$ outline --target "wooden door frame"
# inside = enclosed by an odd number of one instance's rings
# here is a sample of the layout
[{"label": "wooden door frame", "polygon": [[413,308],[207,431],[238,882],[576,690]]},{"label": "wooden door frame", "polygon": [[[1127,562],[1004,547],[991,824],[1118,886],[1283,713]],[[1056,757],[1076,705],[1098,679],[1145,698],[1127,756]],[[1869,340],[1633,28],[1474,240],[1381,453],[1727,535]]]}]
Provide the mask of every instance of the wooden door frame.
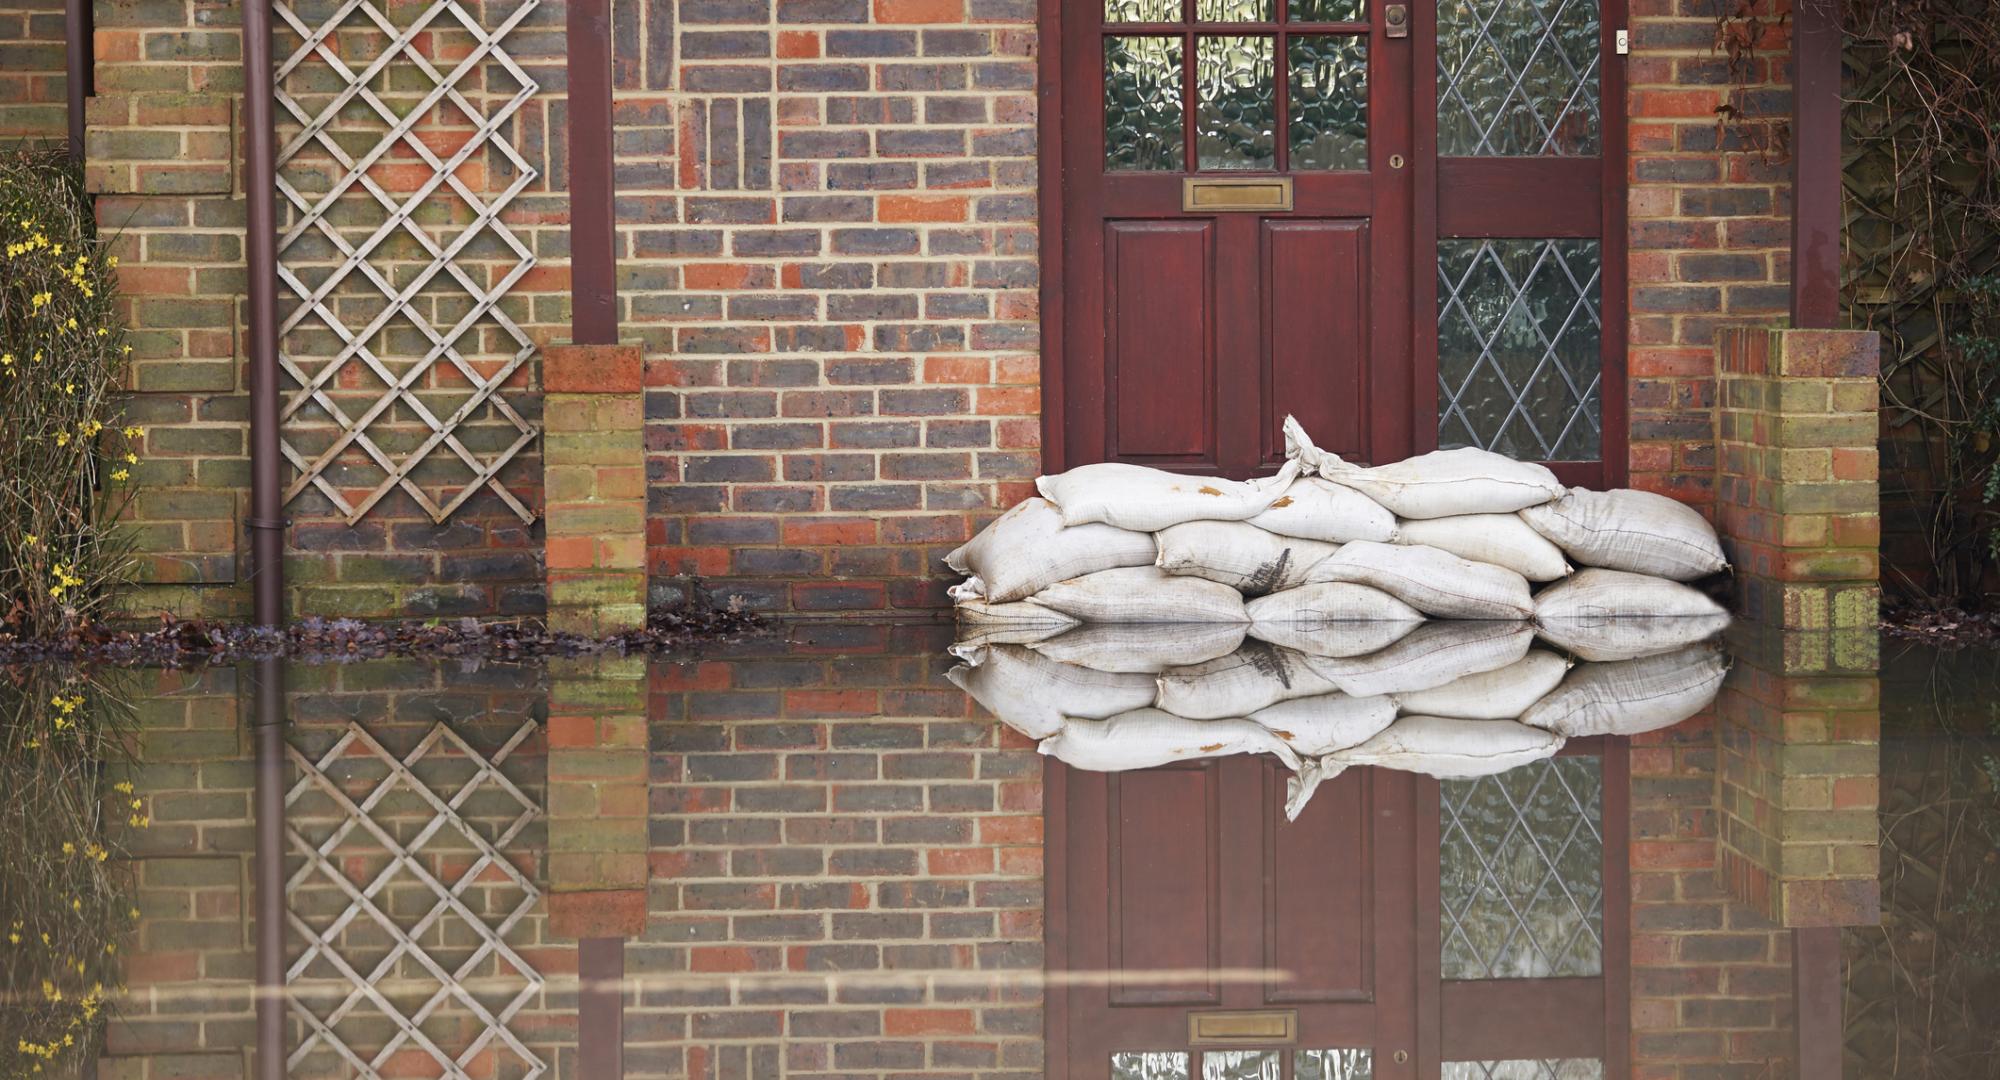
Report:
[{"label": "wooden door frame", "polygon": [[[1067,160],[1063,127],[1064,0],[1037,0],[1037,117],[1041,450],[1042,471],[1053,472],[1068,468],[1066,325],[1066,179],[1073,162]],[[1627,228],[1627,86],[1625,68],[1614,47],[1616,33],[1628,26],[1628,0],[1600,0],[1601,53],[1599,113],[1602,151],[1601,384],[1603,487],[1622,487],[1629,481],[1629,377],[1627,366],[1629,307],[1629,240]],[[1409,239],[1413,253],[1408,284],[1412,328],[1436,324],[1437,173],[1436,46],[1435,3],[1411,2],[1413,90],[1410,102],[1412,190]],[[1436,449],[1435,405],[1438,358],[1436,333],[1413,333],[1410,372],[1412,452]]]}]

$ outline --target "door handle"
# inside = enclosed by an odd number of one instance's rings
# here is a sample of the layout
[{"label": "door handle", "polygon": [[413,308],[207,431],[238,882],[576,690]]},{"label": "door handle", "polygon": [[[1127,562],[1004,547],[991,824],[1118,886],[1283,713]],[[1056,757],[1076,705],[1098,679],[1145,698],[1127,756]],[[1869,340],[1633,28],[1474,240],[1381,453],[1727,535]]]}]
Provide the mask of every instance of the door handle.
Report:
[{"label": "door handle", "polygon": [[1409,17],[1407,4],[1388,4],[1384,9],[1385,37],[1392,39],[1407,38],[1409,33]]}]

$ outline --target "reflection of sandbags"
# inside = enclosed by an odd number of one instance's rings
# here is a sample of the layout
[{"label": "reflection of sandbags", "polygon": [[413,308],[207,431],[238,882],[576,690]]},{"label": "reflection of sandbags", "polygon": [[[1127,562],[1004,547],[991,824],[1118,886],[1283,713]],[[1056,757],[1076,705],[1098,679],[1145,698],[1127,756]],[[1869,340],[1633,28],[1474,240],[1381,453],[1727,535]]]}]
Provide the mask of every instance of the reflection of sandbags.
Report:
[{"label": "reflection of sandbags", "polygon": [[1316,477],[1300,476],[1269,509],[1249,519],[1248,523],[1278,535],[1336,543],[1364,540],[1387,542],[1396,537],[1397,521],[1388,510],[1359,492]]},{"label": "reflection of sandbags", "polygon": [[1487,563],[1512,570],[1533,582],[1546,582],[1566,576],[1571,570],[1561,550],[1513,514],[1474,514],[1403,522],[1396,543],[1432,547],[1476,563]]},{"label": "reflection of sandbags", "polygon": [[1339,692],[1281,702],[1250,713],[1249,719],[1273,731],[1302,756],[1317,756],[1361,744],[1387,728],[1396,718],[1395,699],[1385,696],[1355,698]]},{"label": "reflection of sandbags", "polygon": [[1154,565],[1108,570],[1053,584],[1037,593],[1033,601],[1090,623],[1248,623],[1242,596],[1235,588],[1198,578],[1171,576]]},{"label": "reflection of sandbags", "polygon": [[1169,527],[1157,533],[1158,566],[1170,575],[1195,577],[1226,585],[1254,596],[1295,587],[1304,581],[1308,570],[1338,550],[1333,544],[1276,535],[1249,523],[1234,521],[1195,521]]},{"label": "reflection of sandbags", "polygon": [[1387,621],[1336,621],[1319,624],[1280,622],[1253,622],[1248,630],[1252,637],[1313,657],[1342,658],[1362,656],[1386,649],[1424,624],[1420,617],[1415,619]]},{"label": "reflection of sandbags", "polygon": [[1157,554],[1150,534],[1125,530],[1101,523],[1064,527],[1061,514],[1046,500],[1032,497],[1011,508],[965,544],[945,556],[945,563],[953,570],[971,577],[949,591],[959,601],[981,599],[997,603],[1024,598],[1055,582],[1113,568],[1151,564]]},{"label": "reflection of sandbags", "polygon": [[1343,546],[1338,552],[1320,562],[1311,573],[1313,581],[1339,581],[1363,584],[1385,591],[1424,613],[1445,618],[1474,619],[1524,619],[1534,612],[1528,582],[1519,573],[1502,567],[1470,561],[1434,548],[1358,542]]},{"label": "reflection of sandbags", "polygon": [[1531,649],[1521,660],[1496,670],[1466,676],[1435,688],[1398,695],[1397,704],[1405,713],[1477,720],[1518,719],[1524,711],[1555,689],[1571,666],[1569,661],[1549,651]]},{"label": "reflection of sandbags", "polygon": [[1288,416],[1284,426],[1288,456],[1322,477],[1365,494],[1403,519],[1426,519],[1478,513],[1509,513],[1558,498],[1564,487],[1547,468],[1474,448],[1435,451],[1391,464],[1367,468],[1358,467],[1314,446],[1295,419]]},{"label": "reflection of sandbags", "polygon": [[1618,662],[1579,664],[1557,689],[1521,715],[1522,722],[1569,737],[1637,734],[1670,726],[1697,714],[1716,698],[1730,665],[1726,655],[1711,645],[1696,645],[1671,653]]},{"label": "reflection of sandbags", "polygon": [[959,644],[1026,644],[1045,639],[1080,625],[1080,621],[1062,613],[1029,602],[989,603],[982,601],[966,601],[956,605],[957,630],[956,639]]},{"label": "reflection of sandbags", "polygon": [[1592,662],[1620,661],[1670,652],[1714,637],[1727,628],[1732,618],[1726,613],[1702,616],[1654,619],[1634,618],[1555,619],[1537,623],[1537,631],[1544,640],[1575,655],[1579,659]]},{"label": "reflection of sandbags", "polygon": [[1254,481],[1238,481],[1185,475],[1126,463],[1101,463],[1081,466],[1061,474],[1040,476],[1035,483],[1040,494],[1058,507],[1064,523],[1072,526],[1100,521],[1131,530],[1155,532],[1183,522],[1201,520],[1244,520],[1265,511],[1283,496],[1300,467],[1289,462],[1275,476]]},{"label": "reflection of sandbags", "polygon": [[1165,711],[1192,719],[1210,719],[1242,716],[1276,702],[1326,693],[1335,688],[1307,665],[1305,658],[1294,652],[1261,642],[1247,642],[1229,655],[1208,662],[1163,672],[1157,679],[1157,697],[1150,703]]},{"label": "reflection of sandbags", "polygon": [[1319,784],[1352,766],[1367,765],[1418,773],[1444,779],[1463,779],[1496,774],[1556,754],[1566,741],[1559,735],[1510,720],[1468,720],[1426,716],[1405,716],[1361,745],[1307,761],[1288,785],[1287,817],[1295,820]]},{"label": "reflection of sandbags", "polygon": [[1312,668],[1349,695],[1405,694],[1438,687],[1473,674],[1496,670],[1522,660],[1534,639],[1534,630],[1523,623],[1481,621],[1427,622],[1389,647],[1368,655],[1346,658],[1311,657]]},{"label": "reflection of sandbags", "polygon": [[1081,626],[1033,645],[1034,650],[1050,659],[1107,672],[1157,674],[1168,669],[1202,663],[1231,653],[1244,641],[1246,624],[1105,624]]},{"label": "reflection of sandbags", "polygon": [[1020,646],[968,647],[960,643],[950,650],[965,663],[947,672],[947,677],[997,718],[1031,738],[1040,739],[1060,731],[1065,717],[1102,718],[1150,705],[1155,692],[1152,678],[1144,674],[1114,674],[1057,662]]},{"label": "reflection of sandbags", "polygon": [[1252,621],[1251,636],[1316,656],[1338,657],[1362,655],[1380,650],[1400,639],[1423,621],[1422,613],[1390,595],[1364,585],[1341,582],[1324,582],[1300,586],[1249,601],[1245,608]]},{"label": "reflection of sandbags", "polygon": [[1038,751],[1086,771],[1108,772],[1147,768],[1175,762],[1246,753],[1272,753],[1291,768],[1298,769],[1299,758],[1283,740],[1264,727],[1243,719],[1199,721],[1171,715],[1156,709],[1139,709],[1101,721],[1069,719],[1059,733],[1041,741]]},{"label": "reflection of sandbags", "polygon": [[1697,511],[1664,495],[1629,489],[1596,492],[1576,487],[1554,502],[1521,511],[1521,517],[1582,565],[1628,571],[1686,581],[1728,568],[1714,529]]},{"label": "reflection of sandbags", "polygon": [[1537,619],[1559,620],[1683,618],[1727,614],[1720,605],[1695,588],[1656,576],[1590,567],[1543,591],[1536,597],[1535,612]]}]

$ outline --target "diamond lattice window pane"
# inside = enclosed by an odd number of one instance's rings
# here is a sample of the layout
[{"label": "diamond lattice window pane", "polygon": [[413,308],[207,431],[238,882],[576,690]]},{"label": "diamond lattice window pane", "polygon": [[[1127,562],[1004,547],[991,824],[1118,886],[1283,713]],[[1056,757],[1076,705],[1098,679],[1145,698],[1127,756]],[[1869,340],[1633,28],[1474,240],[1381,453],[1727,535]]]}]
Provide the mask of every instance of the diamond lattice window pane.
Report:
[{"label": "diamond lattice window pane", "polygon": [[1594,461],[1601,457],[1601,245],[1596,239],[1446,239],[1438,245],[1439,447],[1477,446],[1525,461]]},{"label": "diamond lattice window pane", "polygon": [[1494,776],[1441,783],[1442,849],[1441,853],[1442,969],[1446,979],[1535,978],[1602,974],[1603,843],[1600,825],[1601,758],[1577,756],[1548,759]]},{"label": "diamond lattice window pane", "polygon": [[1598,87],[1600,27],[1598,0],[1444,0],[1437,9],[1439,153],[1446,156],[1594,155],[1600,153]]},{"label": "diamond lattice window pane", "polygon": [[1558,1059],[1552,1060],[1512,1059],[1514,1060],[1446,1062],[1442,1064],[1441,1080],[1603,1080],[1603,1061],[1595,1059]]}]

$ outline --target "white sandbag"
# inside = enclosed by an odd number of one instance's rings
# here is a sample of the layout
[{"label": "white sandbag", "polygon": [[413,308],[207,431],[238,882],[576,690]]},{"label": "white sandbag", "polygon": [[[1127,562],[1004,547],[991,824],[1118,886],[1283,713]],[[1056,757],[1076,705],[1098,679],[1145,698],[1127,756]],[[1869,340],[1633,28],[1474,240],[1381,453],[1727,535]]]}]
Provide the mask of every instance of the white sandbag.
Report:
[{"label": "white sandbag", "polygon": [[966,646],[960,643],[950,651],[965,662],[947,672],[947,678],[998,719],[1031,738],[1041,739],[1060,731],[1066,717],[1102,718],[1149,706],[1156,690],[1151,676],[1143,674],[1114,674],[1057,662],[1021,646]]},{"label": "white sandbag", "polygon": [[1342,658],[1361,656],[1386,649],[1424,624],[1422,618],[1408,620],[1333,622],[1318,625],[1278,622],[1252,623],[1248,630],[1252,637],[1313,657]]},{"label": "white sandbag", "polygon": [[1514,514],[1471,514],[1403,522],[1396,540],[1397,544],[1430,546],[1475,563],[1485,563],[1511,569],[1533,583],[1560,579],[1572,571],[1561,550]]},{"label": "white sandbag", "polygon": [[1556,688],[1572,665],[1567,659],[1547,650],[1531,649],[1520,661],[1489,672],[1468,675],[1436,688],[1397,695],[1398,708],[1405,713],[1474,720],[1513,720]]},{"label": "white sandbag", "polygon": [[1006,512],[966,543],[944,557],[950,569],[971,577],[948,591],[956,601],[984,600],[995,604],[1024,598],[1056,582],[1112,568],[1149,565],[1157,555],[1151,535],[1097,523],[1066,527],[1058,510],[1045,499],[1029,498]]},{"label": "white sandbag", "polygon": [[1124,463],[1101,463],[1082,466],[1058,475],[1040,476],[1035,483],[1040,494],[1058,507],[1064,524],[1072,526],[1097,522],[1149,533],[1185,522],[1200,520],[1245,520],[1269,509],[1285,492],[1302,466],[1290,461],[1274,476],[1253,481],[1240,481],[1192,476]]},{"label": "white sandbag", "polygon": [[1246,612],[1253,623],[1279,623],[1312,628],[1356,622],[1414,622],[1423,620],[1422,613],[1385,592],[1365,585],[1343,582],[1318,582],[1280,591],[1246,602]]},{"label": "white sandbag", "polygon": [[1534,606],[1527,580],[1515,571],[1489,564],[1475,563],[1432,547],[1354,542],[1317,564],[1310,573],[1313,581],[1353,582],[1382,590],[1426,614],[1445,618],[1510,620],[1530,617]]},{"label": "white sandbag", "polygon": [[1651,619],[1630,618],[1554,619],[1538,622],[1537,629],[1543,640],[1569,652],[1581,660],[1593,662],[1613,662],[1672,652],[1717,636],[1729,626],[1731,619],[1726,613],[1701,616]]},{"label": "white sandbag", "polygon": [[1090,623],[1249,623],[1241,593],[1229,586],[1199,578],[1171,576],[1154,565],[1107,570],[1053,584],[1035,594],[1034,602]]},{"label": "white sandbag", "polygon": [[1363,656],[1344,658],[1308,657],[1314,670],[1348,694],[1359,697],[1387,694],[1404,695],[1445,685],[1470,675],[1497,670],[1522,660],[1534,639],[1534,630],[1525,623],[1481,621],[1426,622],[1388,648]]},{"label": "white sandbag", "polygon": [[1036,652],[1053,660],[1106,672],[1156,674],[1172,668],[1196,665],[1234,652],[1244,641],[1247,623],[1224,624],[1107,624],[1085,625],[1031,645]]},{"label": "white sandbag", "polygon": [[1259,641],[1250,641],[1228,655],[1205,663],[1171,669],[1157,676],[1157,694],[1151,704],[1167,712],[1192,719],[1212,719],[1243,716],[1273,703],[1331,692],[1335,687],[1315,672],[1298,653]]},{"label": "white sandbag", "polygon": [[1687,581],[1728,568],[1715,529],[1696,510],[1667,496],[1631,489],[1594,491],[1576,487],[1553,502],[1521,511],[1521,518],[1582,565],[1627,571]]},{"label": "white sandbag", "polygon": [[1305,471],[1358,491],[1404,519],[1426,519],[1478,513],[1509,513],[1562,496],[1563,486],[1547,468],[1475,448],[1436,451],[1390,464],[1366,468],[1357,466],[1315,446],[1294,418],[1288,416],[1284,426],[1288,457],[1301,463]]},{"label": "white sandbag", "polygon": [[1273,534],[1250,523],[1234,521],[1194,521],[1172,526],[1155,535],[1158,551],[1156,565],[1170,575],[1194,577],[1227,585],[1244,594],[1258,596],[1303,584],[1309,570],[1339,549],[1333,544]]},{"label": "white sandbag", "polygon": [[1041,741],[1038,751],[1086,771],[1110,772],[1149,768],[1176,762],[1246,753],[1271,753],[1295,770],[1300,760],[1288,745],[1268,729],[1244,719],[1198,721],[1175,716],[1155,709],[1141,709],[1104,720],[1070,719],[1059,733]]},{"label": "white sandbag", "polygon": [[1509,720],[1469,720],[1413,715],[1400,718],[1387,729],[1361,745],[1307,761],[1288,785],[1287,816],[1295,821],[1318,785],[1352,766],[1367,765],[1423,774],[1442,779],[1464,779],[1497,774],[1524,764],[1554,756],[1566,740],[1554,733]]},{"label": "white sandbag", "polygon": [[1301,757],[1318,756],[1364,743],[1394,722],[1397,714],[1395,700],[1387,696],[1354,697],[1338,692],[1318,696],[1299,698],[1278,703],[1250,713],[1249,719],[1269,729],[1287,742]]},{"label": "white sandbag", "polygon": [[1314,476],[1300,476],[1268,510],[1248,519],[1248,523],[1279,535],[1337,543],[1366,540],[1388,543],[1397,536],[1397,521],[1391,512],[1359,492]]},{"label": "white sandbag", "polygon": [[1558,688],[1523,714],[1521,722],[1569,737],[1604,735],[1633,735],[1668,727],[1696,715],[1714,701],[1729,670],[1729,660],[1718,648],[1700,644],[1671,653],[1621,662],[1580,664],[1570,672]]},{"label": "white sandbag", "polygon": [[1026,644],[1052,637],[1081,624],[1077,619],[1030,602],[989,603],[975,600],[961,602],[956,607],[956,643],[969,645],[990,644]]}]

